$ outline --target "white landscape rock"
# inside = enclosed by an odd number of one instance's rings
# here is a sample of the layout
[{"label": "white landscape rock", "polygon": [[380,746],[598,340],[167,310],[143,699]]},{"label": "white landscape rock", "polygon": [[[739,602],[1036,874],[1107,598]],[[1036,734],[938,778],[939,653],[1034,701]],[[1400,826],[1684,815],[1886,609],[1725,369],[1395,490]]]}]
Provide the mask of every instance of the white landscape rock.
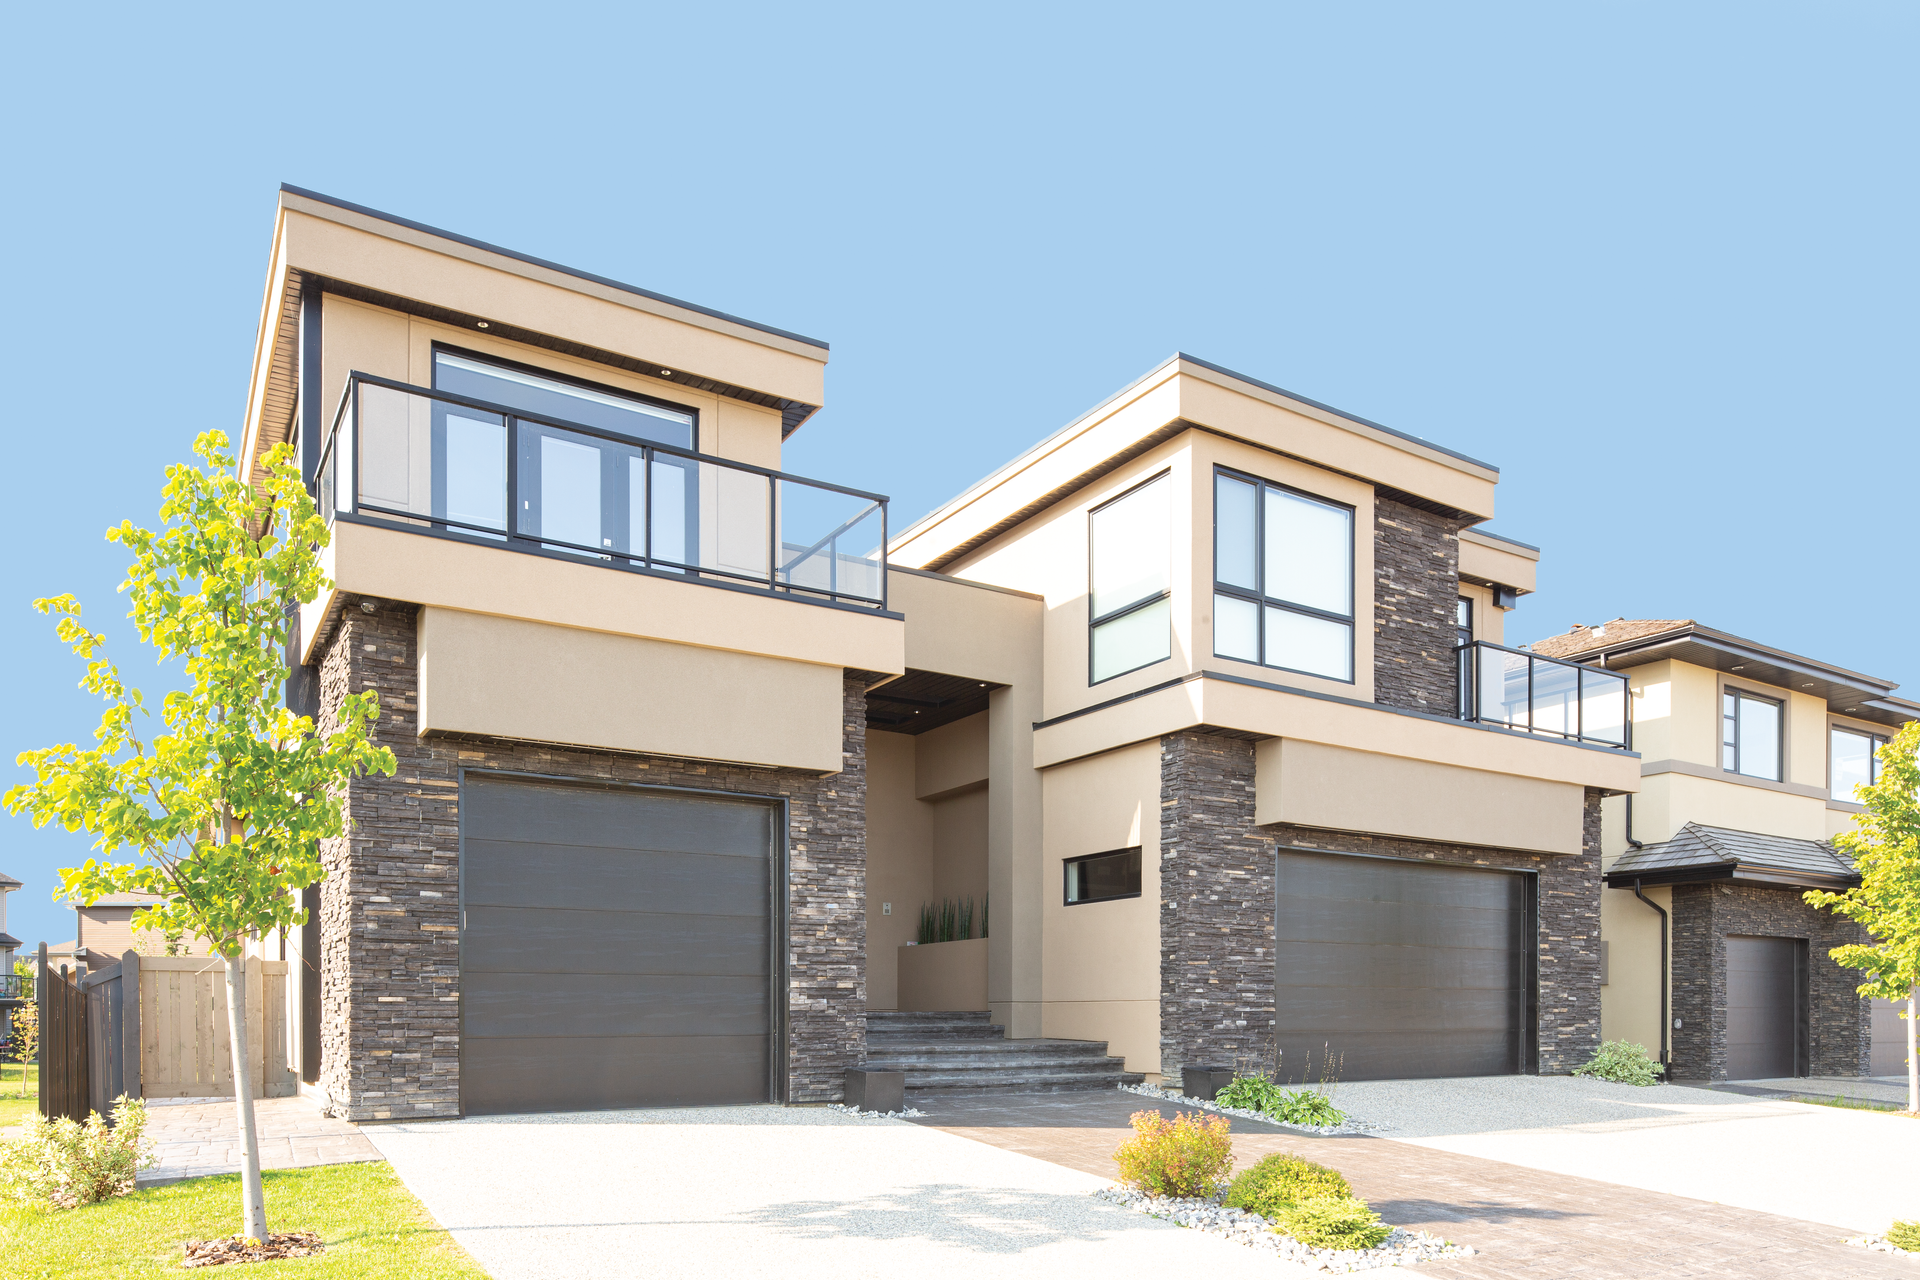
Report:
[{"label": "white landscape rock", "polygon": [[1380,1245],[1368,1250],[1316,1249],[1275,1231],[1267,1218],[1238,1209],[1227,1208],[1214,1199],[1151,1197],[1134,1189],[1112,1186],[1093,1191],[1095,1197],[1156,1218],[1271,1253],[1278,1258],[1317,1270],[1336,1274],[1413,1264],[1427,1259],[1474,1255],[1475,1250],[1423,1232],[1412,1232],[1396,1227]]},{"label": "white landscape rock", "polygon": [[896,1119],[923,1118],[930,1114],[908,1106],[904,1110],[885,1112],[865,1111],[840,1103],[831,1103],[827,1109],[861,1119]]},{"label": "white landscape rock", "polygon": [[1390,1126],[1360,1120],[1348,1114],[1341,1124],[1329,1126],[1312,1126],[1279,1120],[1265,1114],[1247,1109],[1227,1106],[1189,1096],[1155,1085],[1145,1083],[1137,1085],[1118,1085],[1119,1090],[1221,1114],[1272,1124],[1321,1135],[1352,1133],[1376,1133],[1388,1131]]}]

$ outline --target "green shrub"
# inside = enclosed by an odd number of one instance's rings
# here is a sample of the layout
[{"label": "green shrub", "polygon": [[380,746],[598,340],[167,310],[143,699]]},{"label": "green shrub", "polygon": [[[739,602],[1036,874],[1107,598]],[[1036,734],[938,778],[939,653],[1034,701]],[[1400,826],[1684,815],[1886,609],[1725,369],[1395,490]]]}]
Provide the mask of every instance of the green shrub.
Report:
[{"label": "green shrub", "polygon": [[1348,1183],[1339,1172],[1292,1154],[1280,1154],[1267,1157],[1235,1178],[1225,1199],[1225,1205],[1274,1219],[1281,1210],[1297,1202],[1329,1198],[1351,1198],[1352,1193]]},{"label": "green shrub", "polygon": [[1309,1199],[1281,1209],[1275,1229],[1310,1247],[1351,1250],[1369,1249],[1381,1243],[1392,1231],[1363,1201],[1347,1196]]},{"label": "green shrub", "polygon": [[1920,1252],[1920,1221],[1903,1221],[1895,1220],[1886,1233],[1886,1240],[1898,1248],[1911,1251]]},{"label": "green shrub", "polygon": [[1644,1046],[1626,1041],[1605,1041],[1587,1063],[1575,1069],[1572,1074],[1614,1082],[1645,1086],[1657,1083],[1665,1068],[1650,1056]]},{"label": "green shrub", "polygon": [[59,1208],[70,1208],[126,1194],[133,1189],[137,1171],[155,1163],[152,1143],[143,1137],[146,1114],[144,1103],[121,1096],[114,1105],[112,1128],[94,1111],[84,1125],[64,1116],[51,1122],[35,1117],[24,1125],[20,1136],[0,1143],[0,1190],[17,1199],[47,1203]]},{"label": "green shrub", "polygon": [[1120,1146],[1113,1155],[1120,1170],[1119,1180],[1152,1196],[1203,1198],[1212,1196],[1231,1169],[1233,1161],[1228,1118],[1183,1112],[1170,1122],[1160,1112],[1144,1110],[1133,1114],[1129,1120],[1137,1135]]},{"label": "green shrub", "polygon": [[1346,1118],[1325,1095],[1311,1090],[1286,1090],[1264,1076],[1240,1076],[1218,1091],[1215,1101],[1221,1105],[1254,1111],[1284,1123],[1306,1126],[1328,1126],[1342,1124]]}]

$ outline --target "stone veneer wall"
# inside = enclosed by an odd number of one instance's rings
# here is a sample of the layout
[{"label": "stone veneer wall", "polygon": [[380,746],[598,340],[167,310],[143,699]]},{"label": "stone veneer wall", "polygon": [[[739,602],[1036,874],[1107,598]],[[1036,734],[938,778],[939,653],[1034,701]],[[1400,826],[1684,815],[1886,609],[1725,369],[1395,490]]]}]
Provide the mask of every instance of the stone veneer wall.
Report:
[{"label": "stone veneer wall", "polygon": [[1376,494],[1374,522],[1374,662],[1375,702],[1445,716],[1456,714],[1457,678],[1454,655],[1457,623],[1459,536],[1463,520],[1433,514]]},{"label": "stone veneer wall", "polygon": [[1254,826],[1254,743],[1190,730],[1162,738],[1161,803],[1161,1073],[1176,1078],[1182,1065],[1263,1060],[1269,1054],[1276,999],[1272,948],[1275,856],[1285,846],[1537,870],[1539,887],[1537,1062],[1542,1074],[1563,1074],[1587,1060],[1600,1041],[1600,813],[1598,793],[1587,793],[1581,855],[1556,857],[1287,826]]},{"label": "stone veneer wall", "polygon": [[353,1120],[455,1115],[459,1099],[458,809],[460,768],[491,768],[611,782],[644,783],[787,797],[789,807],[788,1101],[821,1102],[841,1099],[846,1069],[863,1059],[865,1040],[865,714],[863,686],[845,682],[843,772],[823,778],[805,773],[495,740],[459,740],[417,737],[417,652],[414,605],[383,603],[369,616],[350,599],[321,659],[322,726],[330,726],[346,693],[378,689],[383,713],[375,738],[396,753],[397,775],[358,779],[348,787],[349,835],[323,843],[322,936],[321,1080],[334,1113]]},{"label": "stone veneer wall", "polygon": [[1672,1073],[1675,1079],[1718,1080],[1727,1078],[1727,935],[1744,935],[1798,938],[1808,940],[1811,1075],[1856,1076],[1868,1072],[1871,1052],[1870,1004],[1855,992],[1862,975],[1837,965],[1828,954],[1833,947],[1865,940],[1864,930],[1854,922],[1804,903],[1798,890],[1745,884],[1712,883],[1674,886],[1672,900],[1672,1009],[1682,1025],[1672,1032]]}]

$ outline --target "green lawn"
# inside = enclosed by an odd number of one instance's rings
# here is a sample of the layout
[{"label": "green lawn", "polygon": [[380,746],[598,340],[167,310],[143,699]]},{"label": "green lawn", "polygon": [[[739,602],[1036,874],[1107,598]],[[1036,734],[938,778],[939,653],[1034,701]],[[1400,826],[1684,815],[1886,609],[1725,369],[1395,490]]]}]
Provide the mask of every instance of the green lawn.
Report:
[{"label": "green lawn", "polygon": [[[221,1175],[147,1189],[95,1205],[65,1211],[10,1205],[0,1207],[0,1268],[8,1278],[80,1280],[179,1275],[183,1241],[230,1235],[237,1229],[240,1198],[238,1175]],[[263,1173],[269,1230],[316,1230],[327,1247],[319,1257],[274,1261],[266,1274],[290,1280],[318,1280],[323,1277],[405,1280],[460,1277],[485,1280],[486,1273],[438,1226],[385,1163],[371,1163]],[[214,1269],[254,1274],[256,1265]]]},{"label": "green lawn", "polygon": [[1842,1096],[1838,1097],[1822,1095],[1800,1095],[1792,1098],[1793,1101],[1836,1108],[1897,1113],[1900,1109],[1898,1104],[1884,1103],[1863,1099],[1852,1099]]},{"label": "green lawn", "polygon": [[25,1064],[25,1096],[22,1096],[22,1063],[0,1063],[0,1130],[23,1123],[29,1117],[37,1115],[37,1065]]}]

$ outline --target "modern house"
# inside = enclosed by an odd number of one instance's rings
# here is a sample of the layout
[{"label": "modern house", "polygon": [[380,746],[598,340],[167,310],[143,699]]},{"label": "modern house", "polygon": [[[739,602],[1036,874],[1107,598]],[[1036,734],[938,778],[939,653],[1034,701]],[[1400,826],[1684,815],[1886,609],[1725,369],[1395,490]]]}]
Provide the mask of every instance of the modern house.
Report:
[{"label": "modern house", "polygon": [[14,952],[22,945],[20,940],[6,931],[6,899],[8,894],[23,887],[21,881],[0,872],[0,974],[12,974]]},{"label": "modern house", "polygon": [[[156,934],[135,931],[133,915],[139,907],[161,900],[153,895],[127,893],[106,896],[90,904],[75,903],[76,934],[74,939],[49,948],[49,962],[55,968],[67,963],[78,971],[91,971],[117,963],[127,950],[143,952],[164,950],[168,944]],[[187,935],[173,944],[176,954],[207,956],[211,952],[203,939]]]},{"label": "modern house", "polygon": [[1690,620],[1614,620],[1533,643],[1531,652],[1621,670],[1632,690],[1635,743],[1643,776],[1639,793],[1603,803],[1603,933],[1609,965],[1602,1001],[1604,1035],[1660,1047],[1677,1079],[1720,1080],[1905,1073],[1905,1029],[1891,1002],[1862,1000],[1855,991],[1863,975],[1832,962],[1830,949],[1863,938],[1858,925],[1801,900],[1806,888],[1839,890],[1859,882],[1854,866],[1828,842],[1852,824],[1854,787],[1876,779],[1875,750],[1901,725],[1920,716],[1920,704],[1894,696],[1895,683],[1731,635]]},{"label": "modern house", "polygon": [[[1345,1078],[1567,1071],[1601,1035],[1600,804],[1642,786],[1622,674],[1502,646],[1504,615],[1534,583],[1538,550],[1477,530],[1495,513],[1496,467],[1197,359],[1177,355],[906,530],[891,528],[885,497],[781,471],[782,444],[824,402],[825,343],[298,189],[282,189],[240,457],[249,476],[274,443],[291,441],[331,528],[328,594],[299,612],[288,703],[327,724],[348,693],[377,689],[397,775],[355,780],[305,927],[266,948],[294,960],[292,1037],[304,1084],[355,1120],[665,1103],[836,1100],[849,1068],[940,1051],[915,1042],[916,1017],[1005,1028],[1006,1043],[1099,1062],[1046,1068],[1050,1082],[1253,1060],[1316,1075],[1330,1056]],[[947,897],[980,903],[985,939],[911,947],[921,906]]]}]

